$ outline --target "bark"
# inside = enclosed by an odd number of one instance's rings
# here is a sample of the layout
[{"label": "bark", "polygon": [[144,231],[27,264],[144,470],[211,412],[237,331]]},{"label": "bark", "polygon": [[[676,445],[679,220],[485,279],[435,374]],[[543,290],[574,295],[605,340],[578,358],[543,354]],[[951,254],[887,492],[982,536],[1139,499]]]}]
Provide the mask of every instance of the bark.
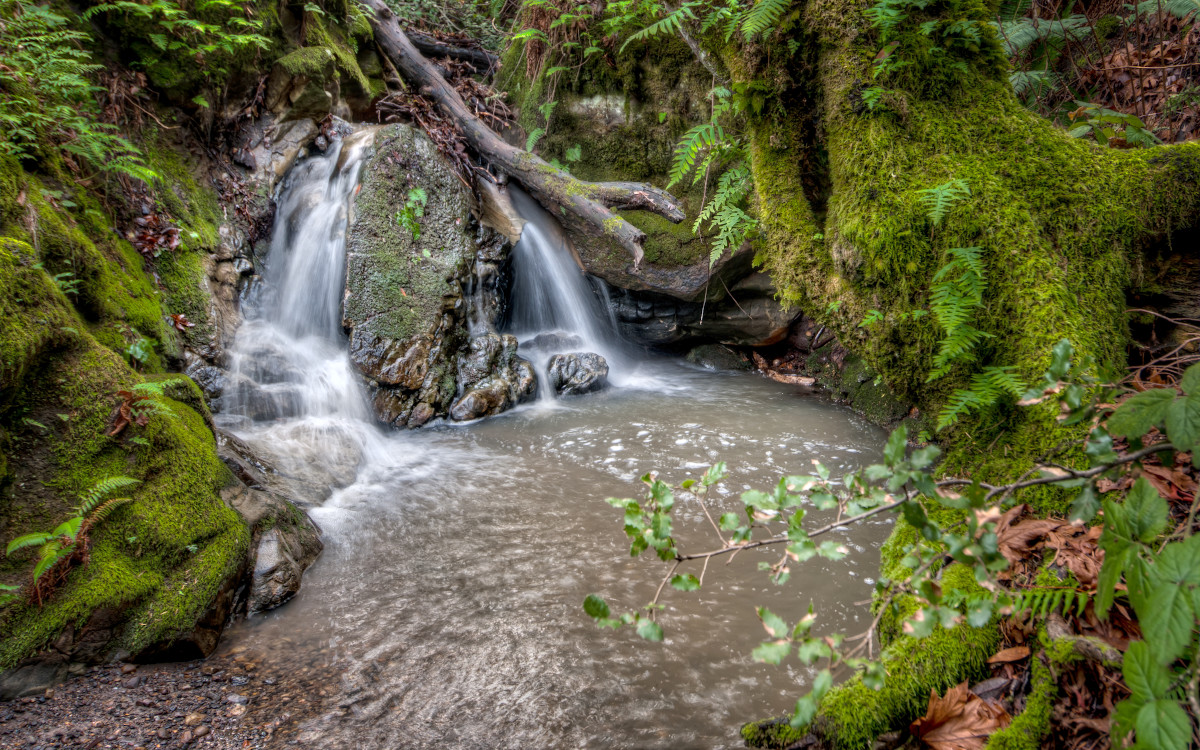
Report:
[{"label": "bark", "polygon": [[520,183],[548,210],[573,224],[576,229],[614,238],[632,254],[636,268],[642,260],[645,234],[615,213],[614,209],[652,211],[677,224],[685,218],[676,199],[667,192],[647,184],[622,182],[594,183],[580,181],[529,152],[510,145],[472,114],[457,92],[449,86],[433,64],[421,55],[382,0],[358,0],[367,12],[377,43],[397,67],[401,75],[437,104],[460,128],[469,145],[499,171]]},{"label": "bark", "polygon": [[439,40],[432,36],[415,31],[410,31],[405,32],[415,48],[426,57],[446,57],[460,61],[467,62],[481,74],[490,74],[499,66],[499,57],[485,50],[453,46]]}]

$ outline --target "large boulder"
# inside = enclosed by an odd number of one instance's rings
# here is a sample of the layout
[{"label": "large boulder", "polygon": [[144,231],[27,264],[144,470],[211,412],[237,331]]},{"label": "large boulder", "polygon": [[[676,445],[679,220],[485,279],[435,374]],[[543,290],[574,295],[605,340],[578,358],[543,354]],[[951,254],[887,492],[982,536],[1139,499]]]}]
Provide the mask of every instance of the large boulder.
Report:
[{"label": "large boulder", "polygon": [[[377,418],[394,427],[418,427],[438,416],[472,419],[512,407],[533,392],[532,369],[516,356],[516,343],[495,336],[495,322],[501,308],[510,242],[503,234],[480,224],[472,212],[473,198],[424,133],[406,126],[393,124],[377,133],[375,152],[362,169],[362,183],[348,240],[347,275],[343,323],[350,336],[350,360],[367,382]],[[407,226],[397,217],[408,205]]]}]

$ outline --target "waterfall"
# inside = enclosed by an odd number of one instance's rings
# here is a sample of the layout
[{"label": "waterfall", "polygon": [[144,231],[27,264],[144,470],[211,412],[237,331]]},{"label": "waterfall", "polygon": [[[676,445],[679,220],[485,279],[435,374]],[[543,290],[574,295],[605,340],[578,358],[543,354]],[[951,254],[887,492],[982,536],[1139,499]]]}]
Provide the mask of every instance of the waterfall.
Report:
[{"label": "waterfall", "polygon": [[230,347],[230,382],[221,399],[218,420],[274,460],[281,471],[318,493],[318,503],[329,490],[352,483],[368,454],[377,455],[386,450],[349,357],[341,322],[341,303],[344,286],[347,229],[361,165],[373,133],[364,129],[333,143],[327,155],[313,155],[293,167],[281,188],[276,218],[260,292],[243,305],[245,320]]},{"label": "waterfall", "polygon": [[[561,227],[552,215],[519,188],[509,187],[514,206],[526,222],[520,240],[513,249],[513,280],[507,328],[522,342],[522,352],[545,374],[546,363],[553,354],[568,352],[593,352],[604,356],[610,367],[610,381],[622,384],[633,363],[632,356],[618,336],[607,293],[602,281],[586,276],[578,263]],[[545,396],[549,389],[542,387],[541,391]]]}]

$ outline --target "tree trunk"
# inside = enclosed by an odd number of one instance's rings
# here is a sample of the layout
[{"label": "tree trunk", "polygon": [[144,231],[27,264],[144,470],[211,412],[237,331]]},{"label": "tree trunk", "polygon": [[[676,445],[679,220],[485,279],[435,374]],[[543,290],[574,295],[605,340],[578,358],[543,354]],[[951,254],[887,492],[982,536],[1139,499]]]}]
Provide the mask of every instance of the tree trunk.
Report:
[{"label": "tree trunk", "polygon": [[613,238],[630,252],[637,267],[642,259],[645,234],[615,213],[612,209],[653,211],[676,224],[685,218],[675,198],[665,191],[646,184],[622,182],[593,183],[580,181],[531,153],[508,144],[471,112],[454,89],[446,83],[435,67],[418,52],[399,25],[398,21],[382,0],[359,0],[366,10],[378,44],[395,64],[402,76],[435,102],[451,118],[458,123],[469,145],[495,168],[521,183],[549,211],[573,224],[576,229]]}]

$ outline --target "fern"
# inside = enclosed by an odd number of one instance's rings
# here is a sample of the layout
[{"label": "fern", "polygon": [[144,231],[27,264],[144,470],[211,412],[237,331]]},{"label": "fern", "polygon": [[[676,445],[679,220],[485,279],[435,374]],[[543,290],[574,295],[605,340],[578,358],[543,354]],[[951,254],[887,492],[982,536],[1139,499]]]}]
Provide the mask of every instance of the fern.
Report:
[{"label": "fern", "polygon": [[997,403],[1006,395],[1016,397],[1025,392],[1026,385],[1015,373],[1015,366],[990,366],[973,376],[968,389],[956,389],[938,416],[937,429],[941,430],[956,423],[960,418],[968,413],[982,410]]},{"label": "fern", "polygon": [[1145,0],[1137,4],[1136,15],[1145,16],[1155,13],[1163,13],[1174,17],[1180,20],[1186,20],[1189,14],[1195,13],[1200,15],[1200,0]]},{"label": "fern", "polygon": [[934,318],[944,334],[934,359],[934,369],[928,377],[927,383],[944,376],[955,363],[965,358],[978,342],[992,335],[969,325],[975,312],[983,303],[983,294],[986,285],[980,247],[949,249],[950,260],[940,268],[934,277],[930,295],[930,308]]},{"label": "fern", "polygon": [[1090,34],[1090,26],[1087,17],[1080,15],[1075,15],[1062,19],[1047,19],[1023,18],[994,25],[1003,41],[1007,57],[1014,57],[1022,54],[1038,43],[1081,40]]},{"label": "fern", "polygon": [[746,10],[740,20],[740,29],[745,37],[750,38],[763,33],[774,27],[784,12],[791,5],[791,0],[759,0],[752,7]]},{"label": "fern", "polygon": [[1020,591],[1013,596],[1010,605],[1014,613],[1021,612],[1028,612],[1036,617],[1044,618],[1053,613],[1082,615],[1091,599],[1088,593],[1076,589],[1054,588],[1034,588]]},{"label": "fern", "polygon": [[652,37],[681,31],[684,23],[689,20],[697,20],[694,10],[701,2],[693,1],[684,4],[658,21],[638,31],[626,39],[619,51],[622,52],[631,43]]},{"label": "fern", "polygon": [[133,502],[132,498],[126,497],[109,499],[95,508],[88,519],[89,524],[94,526],[102,522],[114,511],[118,508],[126,504]]},{"label": "fern", "polygon": [[79,507],[79,516],[86,517],[96,508],[104,497],[119,489],[138,484],[139,480],[124,476],[114,476],[102,480],[81,496],[81,503]]},{"label": "fern", "polygon": [[726,136],[722,127],[714,121],[698,125],[687,131],[676,146],[667,186],[669,188],[681,181],[691,174],[695,168],[697,159],[704,150],[712,147],[725,140]]},{"label": "fern", "polygon": [[722,174],[714,195],[702,209],[693,227],[693,232],[699,235],[703,224],[707,223],[718,232],[713,239],[710,254],[710,269],[727,249],[740,245],[748,233],[758,223],[738,206],[747,195],[751,186],[751,176],[749,168],[743,164],[728,170]]},{"label": "fern", "polygon": [[971,196],[971,192],[967,181],[962,179],[953,179],[943,184],[927,189],[919,190],[920,200],[925,207],[929,217],[933,222],[935,226],[940,224],[954,204],[962,201]]}]

